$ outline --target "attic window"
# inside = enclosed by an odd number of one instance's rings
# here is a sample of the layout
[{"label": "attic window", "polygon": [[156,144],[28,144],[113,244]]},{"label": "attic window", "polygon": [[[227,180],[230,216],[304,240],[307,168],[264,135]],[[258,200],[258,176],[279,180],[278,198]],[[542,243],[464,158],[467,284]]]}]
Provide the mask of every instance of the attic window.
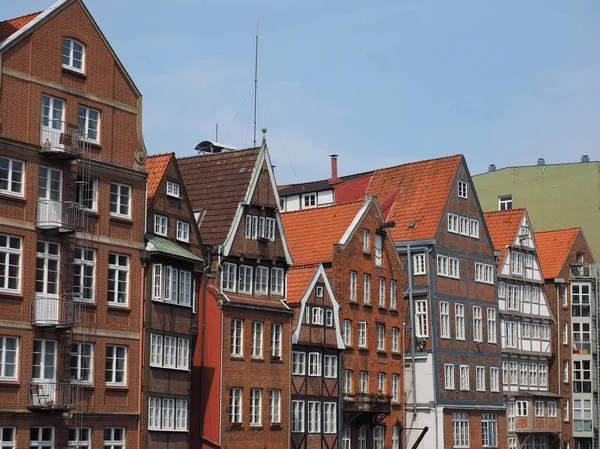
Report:
[{"label": "attic window", "polygon": [[62,67],[68,69],[82,73],[84,73],[85,51],[85,46],[80,42],[71,38],[63,38],[62,55]]},{"label": "attic window", "polygon": [[171,181],[167,181],[167,195],[178,198],[180,197],[180,185],[177,183]]}]

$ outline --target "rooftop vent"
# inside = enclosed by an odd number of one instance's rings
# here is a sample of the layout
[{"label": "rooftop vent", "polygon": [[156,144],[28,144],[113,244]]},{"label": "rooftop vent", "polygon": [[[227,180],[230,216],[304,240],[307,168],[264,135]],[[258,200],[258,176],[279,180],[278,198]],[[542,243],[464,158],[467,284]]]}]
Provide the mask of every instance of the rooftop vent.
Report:
[{"label": "rooftop vent", "polygon": [[543,158],[538,158],[537,161],[537,165],[540,166],[544,166],[545,164],[545,159]]},{"label": "rooftop vent", "polygon": [[589,156],[588,154],[583,154],[581,157],[581,161],[582,163],[586,163],[590,161]]},{"label": "rooftop vent", "polygon": [[492,172],[496,171],[496,165],[494,164],[489,164],[488,171],[488,172]]},{"label": "rooftop vent", "polygon": [[226,144],[212,141],[201,141],[195,148],[195,150],[202,154],[211,154],[232,151],[237,150],[237,148]]}]

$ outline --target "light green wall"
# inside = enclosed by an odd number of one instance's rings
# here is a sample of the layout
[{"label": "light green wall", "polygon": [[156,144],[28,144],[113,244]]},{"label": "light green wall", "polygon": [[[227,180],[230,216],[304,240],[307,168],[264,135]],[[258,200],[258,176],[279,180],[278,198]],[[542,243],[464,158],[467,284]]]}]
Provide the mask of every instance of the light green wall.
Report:
[{"label": "light green wall", "polygon": [[586,163],[558,164],[552,165],[511,167],[473,176],[473,180],[479,200],[484,211],[498,210],[498,197],[511,194],[513,199],[513,208],[526,208],[531,219],[534,231],[574,227],[582,227],[587,240],[595,257],[600,257],[600,162],[590,162]]}]

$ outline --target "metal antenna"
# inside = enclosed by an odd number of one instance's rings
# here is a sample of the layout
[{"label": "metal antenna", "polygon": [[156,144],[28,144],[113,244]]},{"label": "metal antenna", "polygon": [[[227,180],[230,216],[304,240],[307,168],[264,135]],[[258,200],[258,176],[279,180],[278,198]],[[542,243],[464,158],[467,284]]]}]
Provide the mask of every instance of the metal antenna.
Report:
[{"label": "metal antenna", "polygon": [[259,23],[257,18],[256,36],[255,51],[255,68],[254,91],[254,123],[253,146],[256,147],[256,124],[257,102],[257,84],[258,80],[257,77],[258,47],[258,29]]},{"label": "metal antenna", "polygon": [[216,123],[216,133],[215,142],[218,142],[218,123]]}]

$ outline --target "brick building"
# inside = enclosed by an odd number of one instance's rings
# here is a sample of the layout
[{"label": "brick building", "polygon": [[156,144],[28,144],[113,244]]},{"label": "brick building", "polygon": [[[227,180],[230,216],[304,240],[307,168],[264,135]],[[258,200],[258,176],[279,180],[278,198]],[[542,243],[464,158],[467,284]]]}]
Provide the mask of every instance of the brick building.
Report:
[{"label": "brick building", "polygon": [[329,278],[322,263],[317,266],[307,265],[290,269],[287,280],[288,284],[287,304],[295,311],[292,338],[291,405],[291,448],[301,448],[338,447],[340,414],[340,387],[343,345],[339,313],[340,305],[335,298]]},{"label": "brick building", "polygon": [[[506,441],[497,437],[506,433],[505,412],[500,378],[501,354],[499,339],[498,305],[495,294],[496,274],[488,282],[475,280],[475,266],[483,264],[493,267],[495,263],[494,249],[484,223],[482,213],[465,160],[460,155],[384,168],[361,174],[338,177],[337,158],[332,158],[332,176],[327,180],[284,186],[279,189],[286,210],[320,207],[319,191],[325,203],[334,204],[371,194],[378,197],[385,220],[396,223],[389,231],[401,259],[410,261],[400,282],[405,287],[406,306],[413,326],[406,326],[405,426],[416,429],[427,426],[429,430],[422,443],[423,447],[478,446],[506,447]],[[420,434],[420,430],[406,430],[406,444],[412,444]]]},{"label": "brick building", "polygon": [[192,447],[253,447],[288,448],[290,439],[289,421],[292,311],[285,303],[285,280],[288,267],[292,262],[287,247],[278,208],[279,200],[267,147],[264,137],[262,147],[224,152],[222,147],[210,149],[214,152],[179,159],[178,163],[203,240],[207,246],[206,255],[210,270],[200,292],[200,342],[194,354],[194,385],[201,385],[192,402],[192,413],[198,413],[198,421],[192,422]]},{"label": "brick building", "polygon": [[562,420],[561,449],[589,449],[598,447],[598,320],[597,298],[599,277],[598,268],[581,228],[571,228],[551,231],[538,232],[534,234],[542,270],[545,280],[545,290],[550,305],[557,318],[552,331],[557,346],[550,367],[550,388],[562,397]]},{"label": "brick building", "polygon": [[[535,449],[559,449],[563,422],[558,389],[556,383],[552,384],[549,379],[557,374],[557,363],[551,363],[557,350],[555,318],[544,288],[544,279],[538,258],[536,242],[527,212],[524,208],[484,213],[484,217],[495,248],[500,252],[498,267],[498,297],[501,331],[502,361],[502,382],[507,408],[508,449],[527,447]],[[490,269],[484,266],[475,267],[476,278],[484,279]]]},{"label": "brick building", "polygon": [[139,434],[140,333],[143,290],[135,280],[144,277],[139,255],[144,248],[146,153],[141,130],[141,95],[88,11],[80,0],[60,0],[44,11],[0,22],[0,354],[0,414],[2,447],[137,447]]},{"label": "brick building", "polygon": [[142,340],[142,368],[141,435],[141,448],[189,448],[189,419],[188,415],[192,386],[191,361],[198,333],[197,298],[204,262],[202,253],[200,236],[174,153],[149,156],[145,164],[148,172],[146,250],[142,258],[146,268],[145,277],[144,322]]},{"label": "brick building", "polygon": [[[282,214],[284,227],[294,262],[299,268],[292,269],[292,274],[301,269],[314,271],[322,263],[330,281],[333,295],[340,305],[339,318],[341,326],[342,342],[334,341],[338,348],[345,347],[342,355],[341,374],[342,390],[340,432],[339,438],[343,449],[399,447],[400,429],[396,424],[403,421],[402,399],[403,391],[403,367],[401,333],[404,317],[399,296],[402,291],[399,281],[402,275],[402,267],[388,229],[391,223],[386,223],[375,198],[367,196],[366,200],[325,207]],[[321,417],[311,413],[311,399],[302,388],[301,378],[293,377],[292,432],[292,448],[322,447],[310,444],[311,432],[320,433],[313,423]],[[309,317],[304,306],[304,321],[310,321],[311,329],[323,322],[321,307],[312,307]],[[329,403],[336,395],[326,388],[317,402]],[[309,359],[307,381],[311,381],[311,372],[321,372],[321,367],[311,367]],[[330,417],[323,416],[323,427],[330,421]],[[323,372],[328,367],[323,358]],[[327,328],[327,309],[324,322]],[[336,316],[334,307],[332,318]]]}]

